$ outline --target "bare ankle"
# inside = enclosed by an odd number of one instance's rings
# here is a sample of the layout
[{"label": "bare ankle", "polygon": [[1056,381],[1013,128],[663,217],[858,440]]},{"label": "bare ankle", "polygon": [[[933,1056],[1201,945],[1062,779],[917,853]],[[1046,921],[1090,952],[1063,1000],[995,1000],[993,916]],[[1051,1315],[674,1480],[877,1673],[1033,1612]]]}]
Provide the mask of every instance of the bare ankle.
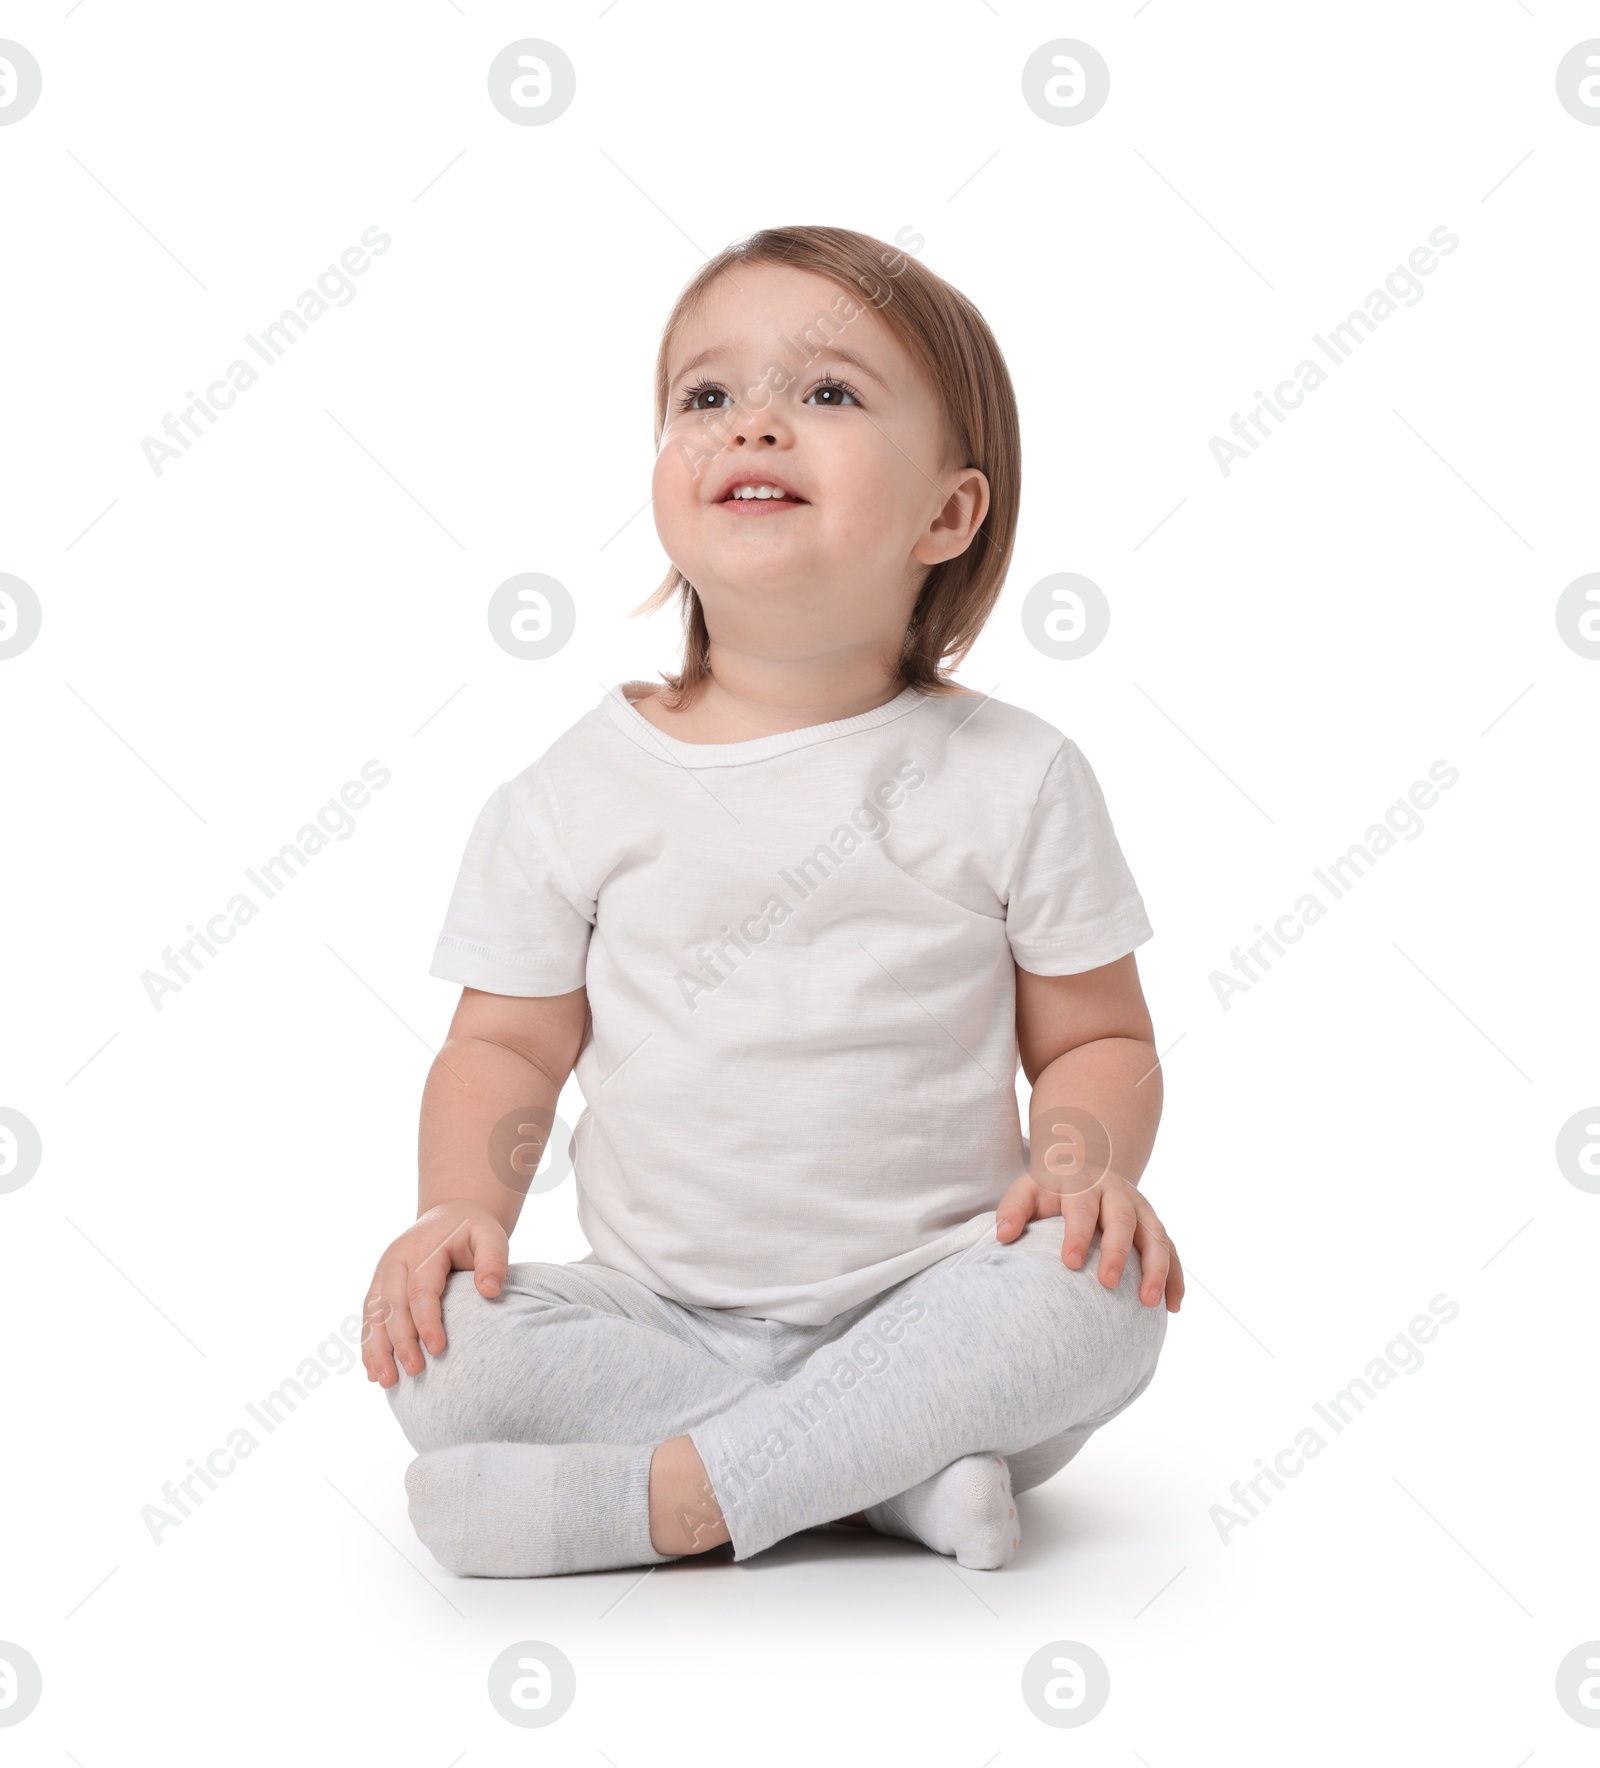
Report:
[{"label": "bare ankle", "polygon": [[652,1455],[649,1482],[649,1522],[652,1547],[659,1553],[681,1556],[702,1553],[731,1539],[701,1459],[687,1434],[660,1443]]}]

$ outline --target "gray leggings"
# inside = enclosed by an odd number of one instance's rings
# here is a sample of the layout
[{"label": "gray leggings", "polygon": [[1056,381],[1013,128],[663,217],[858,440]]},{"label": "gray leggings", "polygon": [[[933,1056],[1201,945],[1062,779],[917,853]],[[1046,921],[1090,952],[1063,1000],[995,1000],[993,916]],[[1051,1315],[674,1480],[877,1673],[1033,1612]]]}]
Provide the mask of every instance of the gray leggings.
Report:
[{"label": "gray leggings", "polygon": [[789,1535],[893,1498],[964,1455],[987,1450],[1006,1457],[1015,1492],[1038,1485],[1068,1463],[1097,1428],[1138,1398],[1153,1376],[1166,1325],[1165,1306],[1139,1302],[1140,1263],[1133,1252],[1115,1291],[1098,1282],[1099,1236],[1078,1272],[1061,1261],[1062,1221],[1057,1217],[1034,1222],[1009,1246],[988,1236],[822,1325],[798,1325],[725,1313],[666,1300],[631,1277],[593,1263],[511,1265],[500,1297],[486,1301],[467,1272],[452,1273],[442,1295],[446,1350],[386,1391],[397,1419],[418,1453],[473,1442],[654,1444],[686,1433],[694,1442],[726,1519],[736,1559],[744,1559]]}]

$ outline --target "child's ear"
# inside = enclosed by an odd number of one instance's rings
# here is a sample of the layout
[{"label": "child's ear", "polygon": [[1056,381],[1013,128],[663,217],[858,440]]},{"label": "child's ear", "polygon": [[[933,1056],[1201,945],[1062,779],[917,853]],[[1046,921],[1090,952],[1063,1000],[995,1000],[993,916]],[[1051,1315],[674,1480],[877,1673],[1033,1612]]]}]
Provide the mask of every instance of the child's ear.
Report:
[{"label": "child's ear", "polygon": [[928,529],[913,549],[913,558],[930,566],[958,556],[966,550],[988,512],[990,504],[990,490],[987,478],[978,468],[967,467],[954,470],[946,480],[947,498]]}]

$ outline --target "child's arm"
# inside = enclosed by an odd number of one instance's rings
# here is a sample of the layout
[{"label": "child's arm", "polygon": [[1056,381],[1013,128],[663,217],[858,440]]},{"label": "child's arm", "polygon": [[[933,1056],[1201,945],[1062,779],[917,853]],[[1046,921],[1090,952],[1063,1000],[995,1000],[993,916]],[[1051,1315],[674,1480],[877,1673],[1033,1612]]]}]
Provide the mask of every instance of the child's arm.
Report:
[{"label": "child's arm", "polygon": [[440,1298],[452,1270],[472,1269],[481,1295],[498,1296],[509,1259],[509,1238],[526,1194],[510,1172],[498,1177],[490,1158],[491,1135],[509,1116],[524,1114],[547,1135],[559,1095],[581,1046],[589,1015],[585,989],[550,998],[506,996],[464,988],[447,1036],[426,1077],[420,1121],[418,1221],[390,1245],[379,1261],[364,1307],[363,1359],[369,1378],[388,1388],[397,1382],[396,1360],[412,1376],[425,1367],[420,1344],[436,1357],[445,1347]]},{"label": "child's arm", "polygon": [[1031,1171],[1013,1183],[997,1209],[997,1234],[1002,1243],[1016,1238],[1030,1221],[1057,1214],[1065,1216],[1062,1258],[1074,1270],[1082,1265],[1097,1226],[1102,1235],[1098,1277],[1109,1288],[1119,1283],[1130,1246],[1138,1247],[1142,1269],[1140,1300],[1154,1306],[1165,1293],[1168,1310],[1177,1311],[1185,1287],[1176,1251],[1137,1183],[1150,1155],[1161,1110],[1162,1076],[1134,954],[1076,975],[1045,977],[1017,968],[1017,1038],[1024,1072],[1033,1088],[1030,1111]]}]

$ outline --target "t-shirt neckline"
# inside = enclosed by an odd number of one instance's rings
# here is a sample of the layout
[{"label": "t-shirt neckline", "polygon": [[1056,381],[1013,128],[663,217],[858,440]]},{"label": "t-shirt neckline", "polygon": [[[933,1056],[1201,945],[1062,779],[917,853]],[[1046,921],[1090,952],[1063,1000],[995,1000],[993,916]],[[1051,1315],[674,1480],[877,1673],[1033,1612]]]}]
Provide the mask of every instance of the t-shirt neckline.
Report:
[{"label": "t-shirt neckline", "polygon": [[909,685],[890,701],[854,717],[732,743],[708,744],[686,742],[660,730],[643,715],[624,693],[622,683],[608,689],[600,708],[615,725],[643,747],[684,767],[709,767],[734,765],[763,760],[817,743],[873,729],[904,715],[929,696]]}]

